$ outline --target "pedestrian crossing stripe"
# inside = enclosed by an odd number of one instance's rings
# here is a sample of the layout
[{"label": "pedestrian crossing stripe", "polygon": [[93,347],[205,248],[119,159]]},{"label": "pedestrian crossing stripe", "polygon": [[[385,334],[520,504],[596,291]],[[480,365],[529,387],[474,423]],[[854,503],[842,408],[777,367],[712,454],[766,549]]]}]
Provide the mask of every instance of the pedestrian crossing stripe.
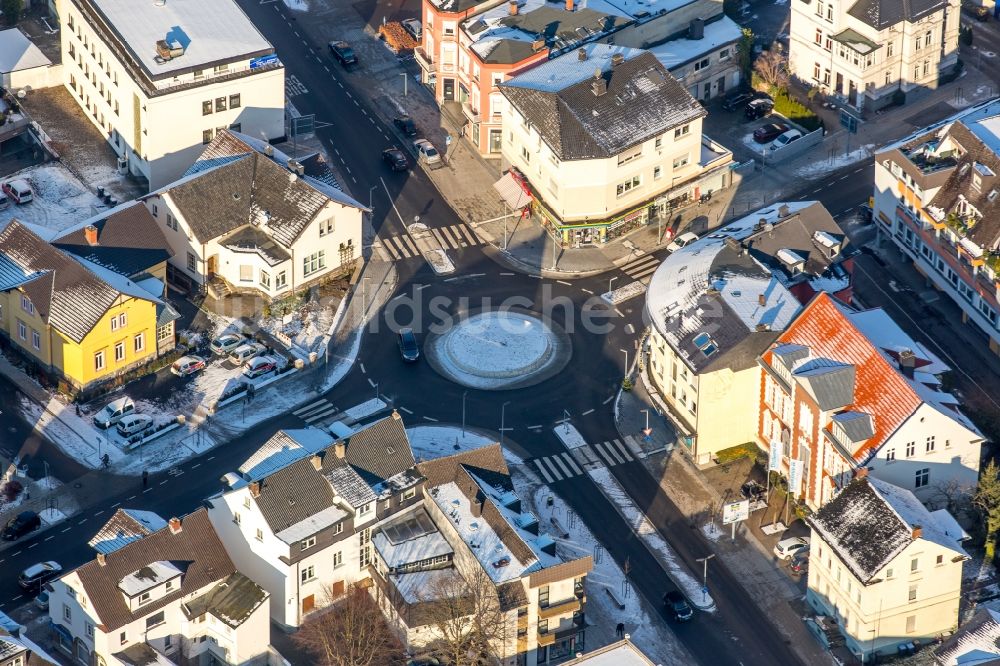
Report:
[{"label": "pedestrian crossing stripe", "polygon": [[654,273],[660,262],[654,255],[645,255],[644,256],[634,260],[623,267],[621,270],[634,279],[640,280]]},{"label": "pedestrian crossing stripe", "polygon": [[293,411],[293,414],[309,424],[336,413],[339,410],[326,399],[321,399]]},{"label": "pedestrian crossing stripe", "polygon": [[609,467],[634,461],[637,456],[633,455],[628,444],[617,439],[593,445],[584,445],[572,450],[572,454],[567,452],[537,458],[532,461],[546,482],[551,483],[579,476],[584,473],[582,467],[589,464],[595,464]]},{"label": "pedestrian crossing stripe", "polygon": [[[441,248],[456,250],[481,245],[482,242],[473,230],[464,224],[457,224],[444,227],[428,229]],[[384,260],[389,261],[397,261],[419,256],[420,252],[412,237],[408,235],[382,237],[375,246]]]}]

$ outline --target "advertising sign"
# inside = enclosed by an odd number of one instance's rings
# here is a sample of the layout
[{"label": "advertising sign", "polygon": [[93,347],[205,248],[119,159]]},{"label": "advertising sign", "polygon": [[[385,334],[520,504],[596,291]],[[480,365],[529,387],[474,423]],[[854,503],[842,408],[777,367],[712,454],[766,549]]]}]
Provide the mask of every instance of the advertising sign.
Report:
[{"label": "advertising sign", "polygon": [[723,524],[730,524],[748,519],[750,512],[750,502],[746,499],[723,504]]}]

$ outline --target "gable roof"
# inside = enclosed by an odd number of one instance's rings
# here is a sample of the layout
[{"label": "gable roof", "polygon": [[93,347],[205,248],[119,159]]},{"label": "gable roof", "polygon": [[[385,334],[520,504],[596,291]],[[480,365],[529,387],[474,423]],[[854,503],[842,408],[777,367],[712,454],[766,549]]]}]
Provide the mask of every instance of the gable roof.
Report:
[{"label": "gable roof", "polygon": [[157,303],[157,299],[122,276],[93,266],[89,269],[78,261],[47,242],[16,220],[12,220],[0,233],[0,264],[7,267],[0,270],[0,275],[13,276],[17,271],[26,276],[19,285],[44,321],[77,343],[81,342],[118,298],[125,295]]},{"label": "gable roof", "polygon": [[[870,414],[874,421],[874,435],[852,453],[857,461],[864,459],[867,453],[878,448],[913,414],[923,401],[906,379],[861,332],[845,314],[846,308],[837,304],[829,294],[821,293],[816,295],[782,334],[778,336],[777,345],[792,343],[808,347],[811,359],[798,361],[799,365],[791,368],[794,374],[797,367],[823,359],[839,365],[850,365],[854,367],[854,390],[850,402],[839,406],[858,412]],[[764,361],[771,364],[772,350],[763,354]],[[843,398],[839,397],[833,402],[841,402]]]},{"label": "gable roof", "polygon": [[944,8],[947,4],[946,0],[859,0],[848,9],[848,14],[868,25],[878,30],[886,29],[903,21],[914,22]]},{"label": "gable roof", "polygon": [[[500,84],[499,90],[511,104],[539,133],[542,139],[560,160],[602,159],[612,157],[629,148],[671,129],[705,116],[707,112],[652,54],[644,51],[602,44],[589,44],[578,50],[588,55],[583,61],[577,51],[563,55]],[[592,84],[598,80],[608,89],[602,95],[595,94]],[[623,62],[613,66],[612,55],[621,57]]]},{"label": "gable roof", "polygon": [[[181,529],[176,534],[168,526],[106,555],[104,566],[95,560],[87,563],[73,570],[78,576],[100,622],[109,632],[150,614],[172,602],[183,598],[214,582],[224,580],[236,570],[211,524],[206,510],[201,508],[181,519]],[[183,572],[179,589],[145,605],[135,612],[130,610],[119,586],[121,580],[153,562],[174,562]]]},{"label": "gable roof", "polygon": [[237,628],[268,598],[267,592],[249,578],[237,571],[208,591],[198,597],[186,602],[182,606],[182,610],[190,620],[207,613],[211,614],[230,627]]},{"label": "gable roof", "polygon": [[[52,241],[53,246],[126,276],[136,275],[168,260],[174,254],[161,229],[145,205],[138,201],[131,201],[102,214],[91,218],[62,233]],[[92,225],[97,228],[97,245],[90,245],[85,238],[85,228]]]},{"label": "gable roof", "polygon": [[980,607],[973,617],[939,645],[935,650],[937,661],[941,666],[983,666],[1000,663],[1000,613],[990,608]]},{"label": "gable roof", "polygon": [[[833,499],[807,520],[808,524],[833,550],[858,580],[866,585],[898,555],[917,539],[928,541],[953,551],[955,556],[965,558],[966,554],[959,544],[962,534],[950,534],[910,491],[877,479],[865,476],[854,480]],[[915,535],[915,528],[920,528],[920,533]]]},{"label": "gable roof", "polygon": [[87,544],[97,551],[106,554],[110,553],[131,543],[164,528],[167,524],[164,519],[154,512],[119,508]]},{"label": "gable roof", "polygon": [[279,163],[276,158],[284,154],[268,148],[268,144],[249,141],[242,135],[226,130],[217,136],[183,178],[159,190],[155,194],[168,196],[180,212],[198,241],[204,244],[245,226],[255,226],[284,246],[289,248],[313,219],[330,202],[363,210],[368,210],[346,194],[310,176],[300,176],[289,169],[287,162]]}]

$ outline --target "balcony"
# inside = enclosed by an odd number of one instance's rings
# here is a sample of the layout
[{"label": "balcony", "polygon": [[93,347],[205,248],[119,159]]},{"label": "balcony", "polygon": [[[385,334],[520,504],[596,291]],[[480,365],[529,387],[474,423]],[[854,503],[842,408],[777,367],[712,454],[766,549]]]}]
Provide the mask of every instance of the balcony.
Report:
[{"label": "balcony", "polygon": [[475,109],[469,102],[462,105],[463,114],[474,124],[479,124],[482,120],[479,110]]},{"label": "balcony", "polygon": [[918,170],[924,175],[930,174],[941,170],[955,167],[957,162],[951,151],[944,151],[938,154],[939,141],[935,139],[926,143],[921,144],[909,150],[900,150]]},{"label": "balcony", "polygon": [[559,616],[571,614],[581,609],[581,600],[574,596],[573,598],[543,607],[540,607],[538,613],[540,619],[547,619]]},{"label": "balcony", "polygon": [[426,53],[423,46],[419,46],[413,50],[415,60],[422,70],[427,72],[431,72],[435,71],[435,67],[433,57]]}]

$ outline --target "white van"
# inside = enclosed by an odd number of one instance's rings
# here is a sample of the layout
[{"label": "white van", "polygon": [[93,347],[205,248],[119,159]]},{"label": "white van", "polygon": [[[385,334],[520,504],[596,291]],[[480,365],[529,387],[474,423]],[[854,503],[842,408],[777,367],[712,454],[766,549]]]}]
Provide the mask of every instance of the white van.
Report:
[{"label": "white van", "polygon": [[237,365],[241,365],[250,359],[263,355],[266,351],[265,345],[255,342],[248,342],[237,347],[229,353],[229,357],[230,361]]},{"label": "white van", "polygon": [[672,242],[667,247],[667,251],[674,252],[699,239],[698,236],[692,232],[687,232],[680,235]]},{"label": "white van", "polygon": [[100,410],[94,417],[94,424],[101,428],[106,429],[120,421],[123,417],[133,413],[136,410],[133,402],[129,397],[122,397],[110,403]]},{"label": "white van", "polygon": [[2,188],[3,192],[20,205],[32,201],[33,195],[30,185],[24,179],[17,179],[3,183]]}]

